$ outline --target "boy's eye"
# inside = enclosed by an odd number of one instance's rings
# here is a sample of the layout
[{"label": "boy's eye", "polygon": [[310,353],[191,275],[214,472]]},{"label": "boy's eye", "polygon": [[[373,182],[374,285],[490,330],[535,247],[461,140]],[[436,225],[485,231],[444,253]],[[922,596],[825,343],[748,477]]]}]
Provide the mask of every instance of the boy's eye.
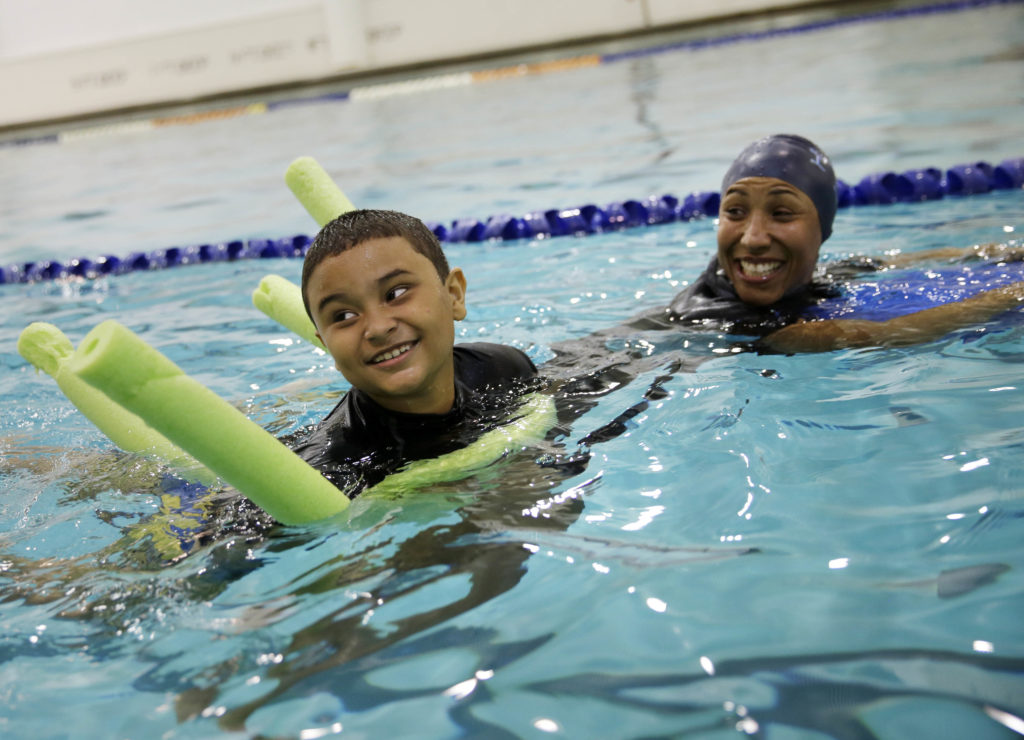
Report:
[{"label": "boy's eye", "polygon": [[386,294],[386,299],[389,301],[395,300],[400,297],[408,291],[410,287],[402,285],[403,286],[396,286],[389,289]]},{"label": "boy's eye", "polygon": [[338,323],[349,321],[355,318],[357,314],[353,311],[347,310],[342,310],[335,313],[333,320]]}]

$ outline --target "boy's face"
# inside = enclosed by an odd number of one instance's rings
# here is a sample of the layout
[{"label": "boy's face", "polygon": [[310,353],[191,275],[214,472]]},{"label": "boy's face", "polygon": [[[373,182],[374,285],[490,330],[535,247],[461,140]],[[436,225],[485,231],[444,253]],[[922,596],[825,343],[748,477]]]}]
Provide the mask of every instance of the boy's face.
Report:
[{"label": "boy's face", "polygon": [[790,289],[810,282],[816,265],[822,241],[819,217],[814,204],[806,194],[794,186],[776,178],[748,177],[733,183],[723,195],[719,213],[720,219],[717,237],[719,263],[742,301],[750,305],[767,306],[779,301]]},{"label": "boy's face", "polygon": [[465,318],[465,278],[461,270],[455,267],[443,283],[432,263],[401,236],[371,240],[322,261],[314,270],[307,283],[307,294],[317,334],[336,362],[336,367],[350,383],[387,409],[408,413],[446,413],[454,403],[454,369],[453,365],[454,321]]}]

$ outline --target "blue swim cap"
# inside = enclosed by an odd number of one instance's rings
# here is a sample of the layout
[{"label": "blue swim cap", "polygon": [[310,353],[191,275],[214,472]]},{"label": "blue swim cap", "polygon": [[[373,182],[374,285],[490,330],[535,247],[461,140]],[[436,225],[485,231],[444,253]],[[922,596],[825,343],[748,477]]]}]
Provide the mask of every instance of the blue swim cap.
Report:
[{"label": "blue swim cap", "polygon": [[782,180],[796,187],[805,193],[815,205],[819,218],[823,242],[831,235],[833,222],[837,206],[836,178],[828,156],[812,142],[800,136],[783,134],[766,137],[757,141],[745,148],[732,164],[723,179],[721,190],[722,194],[735,182],[746,177],[770,177]]}]

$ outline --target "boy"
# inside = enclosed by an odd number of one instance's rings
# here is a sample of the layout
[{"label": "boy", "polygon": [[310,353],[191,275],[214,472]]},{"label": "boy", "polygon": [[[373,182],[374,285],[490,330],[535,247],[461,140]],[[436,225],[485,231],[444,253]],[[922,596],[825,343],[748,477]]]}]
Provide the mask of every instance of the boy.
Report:
[{"label": "boy", "polygon": [[434,457],[462,447],[502,422],[538,372],[527,355],[512,347],[488,343],[454,344],[454,322],[465,318],[466,280],[461,268],[450,269],[436,236],[418,219],[395,211],[355,209],[335,219],[322,229],[305,256],[301,284],[304,305],[318,335],[352,388],[320,424],[293,449],[351,498],[412,460]]}]

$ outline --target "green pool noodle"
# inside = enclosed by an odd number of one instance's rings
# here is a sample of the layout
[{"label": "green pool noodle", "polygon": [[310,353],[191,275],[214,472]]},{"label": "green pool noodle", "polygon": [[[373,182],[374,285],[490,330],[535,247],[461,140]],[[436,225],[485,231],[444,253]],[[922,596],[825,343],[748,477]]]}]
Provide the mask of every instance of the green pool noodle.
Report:
[{"label": "green pool noodle", "polygon": [[[305,155],[293,161],[286,170],[285,179],[287,185],[320,227],[346,212],[356,208],[314,158]],[[265,314],[306,340],[323,349],[323,345],[315,336],[316,329],[305,312],[299,286],[278,275],[267,275],[252,295],[253,304]]]},{"label": "green pool noodle", "polygon": [[75,349],[71,341],[57,326],[42,322],[34,322],[22,331],[17,342],[18,351],[25,360],[54,378],[62,392],[85,416],[119,448],[125,451],[142,454],[156,458],[178,469],[184,477],[209,484],[216,482],[216,477],[169,440],[144,422],[140,417],[126,410],[103,393],[76,376],[68,366]]},{"label": "green pool noodle", "polygon": [[325,349],[323,344],[316,336],[316,329],[306,313],[302,300],[300,287],[283,277],[271,274],[264,277],[252,295],[253,305],[262,312],[299,336],[320,348]]},{"label": "green pool noodle", "polygon": [[187,375],[166,357],[118,322],[109,319],[95,327],[83,340],[68,362],[71,371],[141,418],[283,524],[301,524],[326,519],[349,506],[349,498],[291,450],[220,397]]},{"label": "green pool noodle", "polygon": [[341,214],[356,208],[313,157],[303,156],[294,160],[286,170],[285,182],[320,227],[322,227]]},{"label": "green pool noodle", "polygon": [[556,422],[555,404],[551,396],[535,392],[524,399],[518,410],[518,415],[506,424],[486,433],[468,446],[434,458],[413,461],[400,470],[364,492],[363,496],[393,496],[405,493],[430,484],[459,480],[468,477],[478,470],[493,463],[508,453],[522,448],[543,438]]}]

